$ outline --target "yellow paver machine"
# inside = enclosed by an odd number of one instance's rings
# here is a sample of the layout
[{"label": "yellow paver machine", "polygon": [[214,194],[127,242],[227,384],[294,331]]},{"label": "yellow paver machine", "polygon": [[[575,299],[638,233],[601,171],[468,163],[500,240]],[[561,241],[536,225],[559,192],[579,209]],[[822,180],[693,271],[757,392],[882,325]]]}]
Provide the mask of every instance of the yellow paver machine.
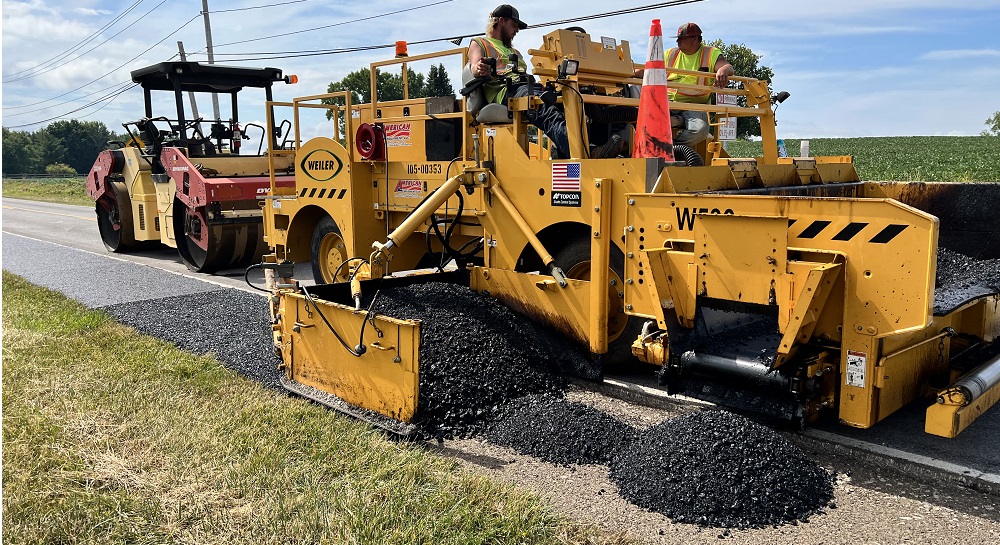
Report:
[{"label": "yellow paver machine", "polygon": [[[716,121],[751,115],[761,119],[763,156],[732,159],[716,136],[694,148],[699,157],[682,161],[627,157],[590,159],[587,151],[613,134],[629,134],[638,103],[629,44],[566,29],[546,34],[541,48],[529,51],[533,73],[547,93],[480,108],[473,96],[416,98],[353,105],[348,93],[304,97],[271,106],[293,108],[295,149],[270,149],[274,177],[290,162],[295,168],[295,187],[273,183],[263,205],[275,347],[282,357],[287,387],[348,410],[365,409],[404,423],[419,413],[421,323],[367,313],[361,295],[388,286],[443,280],[464,283],[559,331],[607,367],[640,361],[657,366],[661,386],[735,406],[747,406],[807,423],[827,414],[850,426],[868,428],[917,398],[931,399],[926,431],[953,438],[1000,398],[1000,363],[993,348],[1000,329],[997,283],[965,283],[954,289],[935,285],[939,244],[987,264],[1000,256],[1000,226],[989,204],[1000,202],[999,184],[863,182],[849,157],[779,157],[768,82],[736,77],[740,88],[707,90],[744,97],[746,105],[703,105]],[[570,158],[552,159],[546,141],[529,131],[525,112],[547,102],[561,104],[568,124]],[[327,108],[335,119],[330,134],[300,142],[298,120],[305,108]],[[408,63],[451,56],[467,62],[465,48],[371,64],[373,98],[377,70],[407,69]],[[287,263],[311,262],[317,285],[303,290]],[[454,258],[459,266],[445,272],[402,273]],[[381,334],[363,337],[367,322]],[[614,115],[590,116],[595,106]]]}]

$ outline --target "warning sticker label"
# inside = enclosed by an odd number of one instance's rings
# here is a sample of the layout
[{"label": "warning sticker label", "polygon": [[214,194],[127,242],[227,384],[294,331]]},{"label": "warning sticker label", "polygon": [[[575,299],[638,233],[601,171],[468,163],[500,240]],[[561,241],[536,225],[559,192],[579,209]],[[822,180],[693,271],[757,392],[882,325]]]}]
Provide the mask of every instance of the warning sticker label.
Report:
[{"label": "warning sticker label", "polygon": [[866,383],[866,376],[867,354],[863,352],[852,351],[848,351],[847,356],[847,369],[845,379],[845,385],[864,388]]}]

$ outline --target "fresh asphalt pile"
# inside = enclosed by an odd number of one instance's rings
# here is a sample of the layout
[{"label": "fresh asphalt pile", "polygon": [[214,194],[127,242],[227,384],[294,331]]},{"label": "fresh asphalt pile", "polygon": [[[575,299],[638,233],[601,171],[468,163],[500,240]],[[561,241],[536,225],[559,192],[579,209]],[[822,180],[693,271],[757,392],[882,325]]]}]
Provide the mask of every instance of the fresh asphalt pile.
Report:
[{"label": "fresh asphalt pile", "polygon": [[1000,291],[1000,259],[980,260],[939,246],[938,251],[935,291],[935,312],[942,313],[972,298]]},{"label": "fresh asphalt pile", "polygon": [[454,284],[434,282],[381,291],[373,310],[377,313],[401,319],[421,320],[420,374],[417,423],[427,435],[446,438],[468,436],[476,433],[497,413],[504,402],[532,393],[562,394],[567,384],[565,375],[588,366],[587,362],[567,344],[537,324],[515,313],[493,298]]},{"label": "fresh asphalt pile", "polygon": [[793,445],[770,429],[723,410],[696,413],[667,421],[641,432],[595,408],[562,398],[566,383],[561,374],[583,365],[574,351],[547,330],[507,309],[495,299],[453,284],[429,283],[383,291],[375,305],[378,313],[398,318],[422,320],[419,424],[428,436],[448,437],[482,435],[491,442],[555,464],[607,464],[623,498],[680,522],[727,528],[747,528],[801,521],[825,508],[832,498],[832,476]]},{"label": "fresh asphalt pile", "polygon": [[230,288],[212,291],[155,299],[140,300],[102,307],[103,310],[120,322],[142,333],[169,341],[184,350],[198,354],[213,354],[226,367],[261,383],[270,388],[280,389],[278,366],[281,360],[273,354],[269,325],[270,317],[265,297]]},{"label": "fresh asphalt pile", "polygon": [[943,288],[954,286],[962,286],[981,285],[1000,290],[1000,259],[987,259],[981,260],[939,246],[937,264],[936,287]]},{"label": "fresh asphalt pile", "polygon": [[831,506],[833,481],[829,473],[809,458],[797,447],[771,430],[736,414],[723,411],[704,411],[673,418],[641,432],[639,438],[615,457],[610,464],[610,474],[621,495],[641,507],[664,514],[675,521],[724,528],[753,528],[807,520],[809,516]]},{"label": "fresh asphalt pile", "polygon": [[508,402],[485,431],[485,437],[492,443],[559,465],[580,464],[607,464],[618,452],[636,439],[637,430],[602,411],[585,404],[545,395],[530,395]]}]

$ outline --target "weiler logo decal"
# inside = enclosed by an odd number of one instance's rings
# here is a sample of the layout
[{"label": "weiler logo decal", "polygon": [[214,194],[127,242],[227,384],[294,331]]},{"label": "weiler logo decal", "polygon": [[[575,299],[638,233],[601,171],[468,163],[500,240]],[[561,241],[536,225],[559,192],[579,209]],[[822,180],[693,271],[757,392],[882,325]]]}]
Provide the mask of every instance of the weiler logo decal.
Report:
[{"label": "weiler logo decal", "polygon": [[301,161],[300,166],[304,173],[314,180],[322,182],[331,180],[339,174],[343,167],[342,161],[327,149],[316,149],[311,152]]}]

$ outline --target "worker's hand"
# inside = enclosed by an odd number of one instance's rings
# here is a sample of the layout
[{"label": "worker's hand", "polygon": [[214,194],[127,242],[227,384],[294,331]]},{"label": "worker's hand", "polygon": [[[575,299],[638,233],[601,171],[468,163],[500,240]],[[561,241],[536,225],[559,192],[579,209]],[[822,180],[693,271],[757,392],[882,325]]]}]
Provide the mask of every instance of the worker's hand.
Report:
[{"label": "worker's hand", "polygon": [[474,72],[474,76],[478,77],[489,76],[490,74],[491,68],[489,64],[485,62],[485,57],[479,60],[475,67]]},{"label": "worker's hand", "polygon": [[721,68],[716,72],[715,86],[719,88],[723,88],[727,87],[729,80],[728,70]]}]

